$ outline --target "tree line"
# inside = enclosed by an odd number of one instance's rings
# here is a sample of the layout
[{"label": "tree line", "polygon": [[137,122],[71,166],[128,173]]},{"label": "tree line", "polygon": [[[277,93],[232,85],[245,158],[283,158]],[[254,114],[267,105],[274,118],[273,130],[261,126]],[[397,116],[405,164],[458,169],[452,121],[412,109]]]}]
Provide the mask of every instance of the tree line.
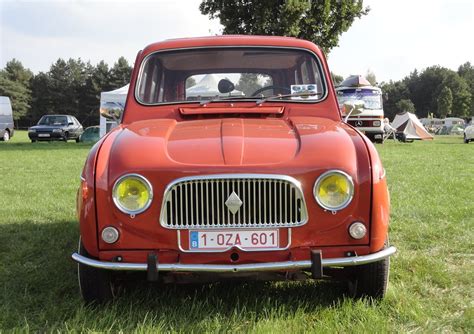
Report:
[{"label": "tree line", "polygon": [[74,115],[84,126],[97,125],[100,96],[101,91],[108,91],[119,88],[127,84],[130,79],[132,68],[124,57],[120,57],[111,68],[103,60],[94,66],[89,62],[85,62],[80,59],[58,60],[52,64],[48,72],[41,72],[34,74],[19,61],[14,59],[6,63],[5,68],[0,71],[0,95],[10,97],[12,103],[13,115],[16,126],[20,128],[34,125],[43,114],[65,114]]},{"label": "tree line", "polygon": [[454,71],[437,65],[426,68],[420,72],[416,69],[402,80],[385,83],[381,83],[380,86],[386,99],[384,103],[384,110],[386,117],[393,119],[397,113],[405,111],[414,113],[420,118],[433,116],[437,118],[454,117],[469,118],[474,116],[474,67],[469,61],[459,66],[458,70]]}]

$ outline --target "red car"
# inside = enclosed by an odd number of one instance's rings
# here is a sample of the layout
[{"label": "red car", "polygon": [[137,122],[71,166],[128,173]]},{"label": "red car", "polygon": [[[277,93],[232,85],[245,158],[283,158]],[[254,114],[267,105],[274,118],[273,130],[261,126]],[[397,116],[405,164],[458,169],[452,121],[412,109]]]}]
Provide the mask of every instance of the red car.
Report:
[{"label": "red car", "polygon": [[78,253],[71,255],[78,265],[81,293],[86,302],[103,302],[112,298],[126,273],[132,271],[146,272],[148,280],[171,283],[208,282],[232,279],[294,280],[331,278],[348,280],[352,296],[382,298],[388,284],[389,258],[397,249],[388,245],[389,203],[385,173],[375,148],[367,138],[342,120],[326,60],[320,49],[310,42],[293,38],[253,36],[220,36],[214,37],[170,40],[149,45],[138,53],[124,110],[117,106],[105,107],[100,111],[105,116],[120,120],[120,125],[105,136],[92,148],[83,170],[77,203],[81,236]]}]

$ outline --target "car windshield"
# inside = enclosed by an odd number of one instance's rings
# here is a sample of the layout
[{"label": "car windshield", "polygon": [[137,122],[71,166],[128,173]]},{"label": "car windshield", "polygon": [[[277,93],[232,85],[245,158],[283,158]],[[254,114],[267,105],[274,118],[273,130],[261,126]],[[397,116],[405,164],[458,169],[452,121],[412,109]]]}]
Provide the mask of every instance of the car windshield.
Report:
[{"label": "car windshield", "polygon": [[354,101],[358,101],[362,100],[364,103],[364,109],[382,109],[382,98],[380,90],[372,89],[355,88],[351,89],[339,90],[337,93],[337,97],[340,107],[345,103]]},{"label": "car windshield", "polygon": [[66,116],[43,116],[38,123],[38,125],[50,125],[55,126],[66,125],[68,124]]},{"label": "car windshield", "polygon": [[136,98],[140,103],[152,105],[166,103],[177,103],[225,99],[248,99],[255,100],[270,96],[306,92],[315,94],[296,94],[282,98],[283,101],[308,102],[315,102],[321,99],[325,93],[320,63],[314,54],[300,49],[232,47],[233,48],[199,48],[174,51],[157,52],[147,57],[143,63],[140,72],[136,89]]}]

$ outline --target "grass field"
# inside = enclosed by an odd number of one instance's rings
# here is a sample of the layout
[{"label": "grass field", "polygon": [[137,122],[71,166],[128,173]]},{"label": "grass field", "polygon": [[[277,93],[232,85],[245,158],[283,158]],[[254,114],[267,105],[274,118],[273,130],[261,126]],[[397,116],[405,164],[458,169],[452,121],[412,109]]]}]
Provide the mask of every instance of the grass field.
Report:
[{"label": "grass field", "polygon": [[343,287],[336,283],[249,283],[234,286],[214,284],[197,287],[175,287],[161,288],[144,282],[109,305],[98,307],[84,307],[78,291],[75,265],[69,256],[77,247],[78,225],[75,213],[75,194],[81,169],[90,146],[76,143],[29,143],[25,132],[18,131],[11,142],[0,144],[0,331],[43,331],[204,332],[273,332],[278,333],[301,332],[474,332],[474,143],[463,145],[461,137],[438,137],[432,142],[418,142],[407,144],[390,142],[377,146],[387,172],[392,202],[391,241],[400,251],[393,257],[388,295],[382,302],[355,301],[342,297]]}]

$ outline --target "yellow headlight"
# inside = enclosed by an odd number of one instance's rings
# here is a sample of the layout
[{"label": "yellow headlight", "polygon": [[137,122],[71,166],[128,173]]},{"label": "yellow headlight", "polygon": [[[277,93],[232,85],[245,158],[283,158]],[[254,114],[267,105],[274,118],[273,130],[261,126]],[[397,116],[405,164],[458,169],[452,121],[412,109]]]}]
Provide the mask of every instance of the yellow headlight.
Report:
[{"label": "yellow headlight", "polygon": [[113,190],[113,200],[117,207],[123,212],[129,214],[137,214],[146,210],[151,203],[153,194],[151,184],[143,176],[136,174],[131,174],[121,177],[115,184]]},{"label": "yellow headlight", "polygon": [[334,170],[325,173],[320,176],[316,182],[313,191],[316,200],[320,206],[327,210],[336,211],[345,208],[352,200],[354,189],[352,179],[349,175],[341,171]]}]

